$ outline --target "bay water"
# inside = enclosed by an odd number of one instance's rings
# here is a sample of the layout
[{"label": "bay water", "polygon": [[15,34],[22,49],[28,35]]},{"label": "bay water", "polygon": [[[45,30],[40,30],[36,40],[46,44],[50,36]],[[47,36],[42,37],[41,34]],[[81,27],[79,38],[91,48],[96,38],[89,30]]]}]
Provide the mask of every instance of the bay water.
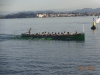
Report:
[{"label": "bay water", "polygon": [[[98,29],[93,31],[91,28],[93,20],[93,18],[97,18],[93,16],[91,17],[69,17],[49,18],[33,18],[13,19],[0,19],[0,75],[100,75],[100,24],[97,24]],[[65,32],[63,31],[75,33],[76,31],[79,33],[83,32],[83,26],[84,24],[85,41],[60,41],[50,40],[52,41],[44,40],[30,40],[32,39],[26,40],[16,39],[12,39],[10,38],[17,35],[21,35],[21,33],[29,32],[28,31],[31,27],[32,29],[32,33],[40,33],[45,31],[48,32],[52,33],[53,32]]]}]

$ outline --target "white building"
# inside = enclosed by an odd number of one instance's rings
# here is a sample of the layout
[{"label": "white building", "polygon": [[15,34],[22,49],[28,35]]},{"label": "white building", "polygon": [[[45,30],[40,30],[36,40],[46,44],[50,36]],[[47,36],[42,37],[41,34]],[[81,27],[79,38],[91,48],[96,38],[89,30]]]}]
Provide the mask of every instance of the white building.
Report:
[{"label": "white building", "polygon": [[37,14],[37,17],[41,18],[46,16],[46,14]]}]

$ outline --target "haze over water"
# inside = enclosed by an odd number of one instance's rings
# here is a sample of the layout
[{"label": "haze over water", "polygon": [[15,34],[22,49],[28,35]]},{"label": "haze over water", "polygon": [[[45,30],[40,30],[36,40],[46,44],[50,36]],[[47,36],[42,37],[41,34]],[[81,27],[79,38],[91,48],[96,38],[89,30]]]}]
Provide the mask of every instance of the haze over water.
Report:
[{"label": "haze over water", "polygon": [[[0,19],[0,75],[99,75],[100,69],[100,24],[97,24],[98,29],[94,31],[93,31],[90,29],[92,25],[93,18],[97,18],[95,17],[64,17],[62,18],[35,18],[15,19]],[[83,32],[83,25],[84,23],[85,41],[57,41],[51,40],[53,41],[41,40],[27,40],[11,39],[12,36],[20,35],[20,34],[28,31],[30,27],[31,28],[32,28],[33,33],[37,33],[46,31],[47,32],[63,32],[63,31],[75,33],[76,31],[81,32]],[[91,69],[88,68],[91,67]]]}]

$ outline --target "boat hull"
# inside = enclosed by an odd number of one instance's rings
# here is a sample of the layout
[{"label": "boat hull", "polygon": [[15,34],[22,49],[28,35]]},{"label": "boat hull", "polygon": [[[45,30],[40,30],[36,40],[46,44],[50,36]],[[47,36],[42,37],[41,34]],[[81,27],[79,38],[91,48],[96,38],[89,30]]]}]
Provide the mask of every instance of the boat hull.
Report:
[{"label": "boat hull", "polygon": [[36,40],[40,39],[47,40],[63,40],[68,41],[66,40],[71,40],[84,41],[85,39],[85,34],[83,33],[78,33],[80,34],[67,35],[35,35],[31,34],[33,35],[26,34],[22,34],[21,37],[21,38],[25,39],[29,39],[30,38]]}]

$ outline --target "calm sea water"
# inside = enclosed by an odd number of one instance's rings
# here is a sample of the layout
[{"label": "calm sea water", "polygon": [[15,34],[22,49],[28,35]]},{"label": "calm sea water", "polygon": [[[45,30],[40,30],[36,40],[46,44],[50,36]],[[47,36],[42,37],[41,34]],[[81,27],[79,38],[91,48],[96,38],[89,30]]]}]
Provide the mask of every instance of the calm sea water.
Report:
[{"label": "calm sea water", "polygon": [[[98,29],[94,31],[93,32],[90,28],[92,25],[92,21],[94,17],[69,17],[63,18],[65,17],[61,18],[37,18],[17,19],[0,19],[0,75],[100,75],[100,24],[97,24]],[[44,32],[44,31],[51,32],[63,32],[63,31],[75,33],[76,31],[81,32],[83,31],[83,25],[84,23],[85,41],[78,42],[80,41],[57,41],[37,40],[25,40],[11,39],[12,36],[19,35],[22,33],[26,32],[30,29],[28,28],[32,28],[33,33]]]}]

